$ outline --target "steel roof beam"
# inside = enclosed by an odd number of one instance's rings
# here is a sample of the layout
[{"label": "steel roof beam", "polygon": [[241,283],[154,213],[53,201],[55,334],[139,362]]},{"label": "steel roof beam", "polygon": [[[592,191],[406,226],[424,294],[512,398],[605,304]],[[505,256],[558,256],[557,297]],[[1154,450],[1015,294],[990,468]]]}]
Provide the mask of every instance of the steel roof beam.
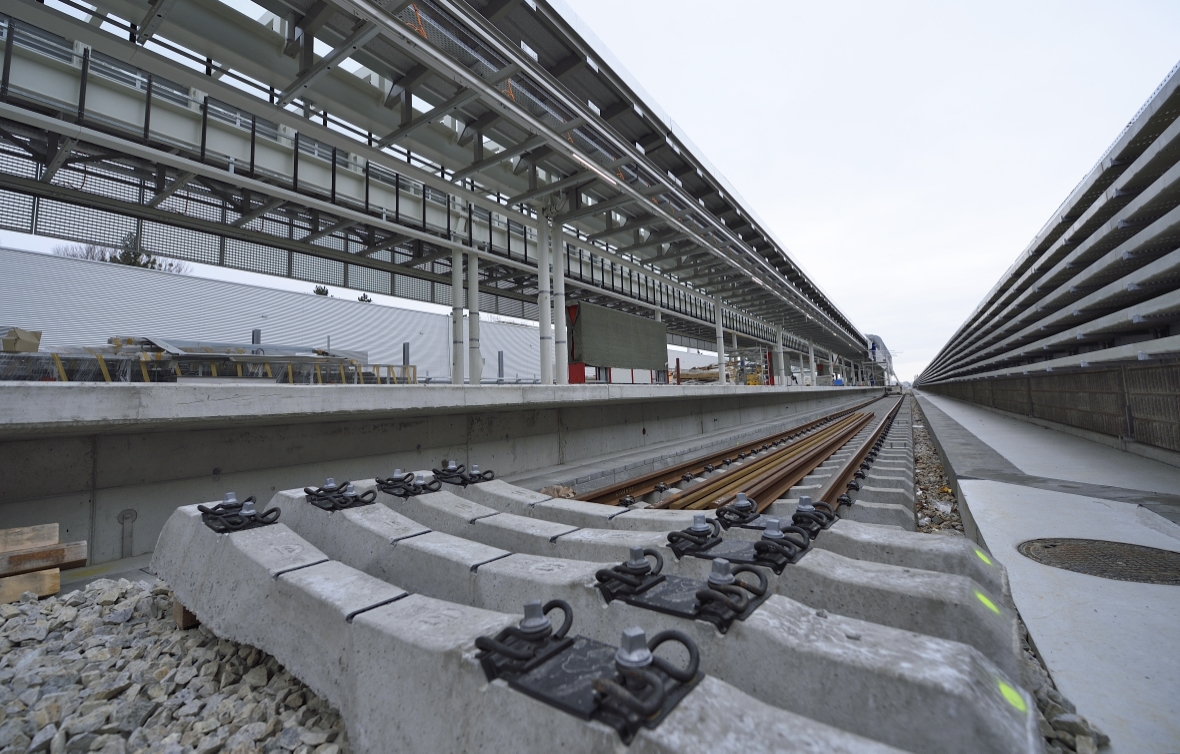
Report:
[{"label": "steel roof beam", "polygon": [[196,177],[196,174],[192,172],[183,172],[174,180],[169,184],[160,190],[147,202],[147,206],[152,207],[157,207],[167,199],[181,189]]},{"label": "steel roof beam", "polygon": [[155,33],[171,11],[177,0],[157,0],[150,5],[148,12],[142,18],[139,25],[139,30],[136,35],[135,42],[139,44],[146,44]]},{"label": "steel roof beam", "polygon": [[335,66],[353,55],[368,42],[379,34],[379,29],[375,24],[360,22],[353,32],[339,45],[302,73],[284,89],[276,104],[282,107],[294,100],[296,96],[302,95],[310,86]]},{"label": "steel roof beam", "polygon": [[460,88],[457,93],[428,112],[413,118],[410,122],[385,136],[377,142],[377,148],[384,148],[424,127],[433,123],[466,104],[479,98],[480,92],[465,88]]},{"label": "steel roof beam", "polygon": [[459,182],[467,177],[481,172],[489,168],[494,167],[541,144],[545,141],[545,136],[535,136],[524,142],[508,147],[504,150],[455,172],[451,181]]}]

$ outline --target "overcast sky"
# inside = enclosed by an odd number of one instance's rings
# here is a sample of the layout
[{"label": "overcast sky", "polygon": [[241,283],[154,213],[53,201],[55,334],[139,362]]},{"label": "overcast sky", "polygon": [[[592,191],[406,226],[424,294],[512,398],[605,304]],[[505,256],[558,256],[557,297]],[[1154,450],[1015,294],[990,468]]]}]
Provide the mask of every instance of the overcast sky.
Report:
[{"label": "overcast sky", "polygon": [[860,330],[880,335],[893,352],[899,378],[910,380],[932,358],[1092,166],[1180,58],[1180,1],[961,2],[831,2],[762,0],[722,3],[691,0],[565,0],[743,197]]},{"label": "overcast sky", "polygon": [[[860,330],[883,336],[902,379],[913,379],[957,328],[1180,59],[1180,1],[926,2],[744,0],[726,3],[685,0],[565,0],[732,185]],[[305,290],[307,283],[197,265],[195,274]],[[0,244],[47,251],[55,242],[0,231]],[[444,311],[427,303],[410,307]]]}]

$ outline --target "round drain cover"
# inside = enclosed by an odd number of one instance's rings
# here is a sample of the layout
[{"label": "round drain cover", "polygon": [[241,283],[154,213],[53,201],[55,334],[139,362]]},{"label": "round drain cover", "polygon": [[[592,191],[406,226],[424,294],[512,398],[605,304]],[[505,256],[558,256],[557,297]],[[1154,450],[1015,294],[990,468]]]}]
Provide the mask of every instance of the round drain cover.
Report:
[{"label": "round drain cover", "polygon": [[1180,553],[1139,545],[1101,540],[1081,539],[1048,538],[1024,541],[1016,548],[1023,555],[1045,565],[1104,578],[1126,581],[1180,586]]}]

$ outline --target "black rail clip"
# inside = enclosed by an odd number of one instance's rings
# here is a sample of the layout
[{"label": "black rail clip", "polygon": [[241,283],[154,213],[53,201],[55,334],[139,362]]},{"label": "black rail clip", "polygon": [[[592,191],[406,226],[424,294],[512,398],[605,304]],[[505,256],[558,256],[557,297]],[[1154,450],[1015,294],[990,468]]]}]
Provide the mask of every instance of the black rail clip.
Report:
[{"label": "black rail clip", "polygon": [[[662,561],[656,550],[633,547],[628,561],[611,569],[603,569],[598,572],[599,588],[608,603],[618,598],[631,605],[692,620],[701,619],[712,623],[724,634],[734,621],[746,619],[767,598],[767,579],[764,573],[750,565],[742,565],[732,570],[729,561],[720,558],[713,561],[713,572],[707,581],[672,575],[661,575]],[[758,583],[737,580],[734,573],[752,572]],[[655,569],[647,561],[647,555],[656,557]]]},{"label": "black rail clip", "polygon": [[276,507],[260,512],[256,508],[256,499],[253,495],[239,503],[234,492],[226,492],[223,501],[210,508],[203,505],[197,506],[202,515],[202,521],[209,528],[218,533],[227,533],[257,528],[276,523],[280,515],[280,509]]},{"label": "black rail clip", "polygon": [[384,493],[403,499],[425,493],[437,492],[441,490],[441,482],[434,476],[428,482],[422,473],[416,475],[412,472],[403,473],[402,469],[396,469],[390,478],[383,479],[379,477],[375,480],[377,484],[377,489]]},{"label": "black rail clip", "polygon": [[726,530],[734,526],[750,529],[763,529],[765,525],[764,516],[759,513],[754,503],[750,501],[744,492],[737,492],[735,503],[717,509],[716,516],[722,528]]},{"label": "black rail clip", "polygon": [[436,480],[466,488],[470,484],[476,484],[494,479],[496,474],[490,470],[480,472],[478,465],[473,464],[469,473],[464,464],[458,464],[454,461],[443,461],[444,469],[432,469],[433,474]]},{"label": "black rail clip", "polygon": [[717,519],[707,520],[705,513],[694,513],[694,523],[684,530],[671,532],[667,535],[670,546],[677,558],[681,558],[690,553],[694,554],[703,552],[716,545],[722,541],[720,534],[721,527]]},{"label": "black rail clip", "polygon": [[348,481],[337,484],[333,478],[328,478],[324,486],[319,488],[304,487],[305,496],[308,502],[324,510],[333,511],[360,507],[374,503],[376,499],[376,490],[369,490],[362,494],[358,493],[352,483]]},{"label": "black rail clip", "polygon": [[742,565],[755,565],[769,568],[779,575],[787,566],[798,562],[811,547],[811,540],[808,532],[792,524],[781,528],[779,519],[771,517],[764,517],[763,521],[765,525],[761,540],[754,542],[735,540],[725,540],[709,548],[707,552],[687,552],[690,556],[706,559],[724,558],[732,563]]},{"label": "black rail clip", "polygon": [[822,502],[813,503],[811,497],[804,495],[799,497],[796,510],[792,517],[792,524],[806,532],[811,540],[815,539],[822,530],[829,529],[838,519],[837,515],[829,504]]},{"label": "black rail clip", "polygon": [[[619,648],[581,636],[565,638],[572,622],[572,609],[562,600],[552,600],[543,607],[536,601],[525,605],[525,618],[519,627],[509,627],[495,637],[477,637],[478,657],[489,681],[502,677],[510,687],[583,720],[597,720],[615,729],[626,746],[642,728],[655,729],[705,675],[699,670],[699,651],[692,639],[678,631],[663,631],[648,641],[641,627],[625,628]],[[658,647],[669,641],[681,644],[687,650],[688,664],[680,668],[653,653]],[[545,613],[560,607],[566,615],[562,627],[554,632]]]}]

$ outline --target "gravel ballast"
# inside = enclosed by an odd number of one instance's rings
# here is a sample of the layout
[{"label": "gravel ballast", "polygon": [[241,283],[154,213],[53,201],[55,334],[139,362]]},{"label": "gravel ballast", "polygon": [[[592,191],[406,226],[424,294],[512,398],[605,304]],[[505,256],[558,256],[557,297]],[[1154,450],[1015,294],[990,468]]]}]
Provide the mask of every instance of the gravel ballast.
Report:
[{"label": "gravel ballast", "polygon": [[82,590],[40,600],[27,592],[18,603],[0,605],[0,754],[87,752],[126,754],[137,752],[227,754],[339,754],[350,751],[340,714],[281,667],[275,659],[253,647],[219,639],[202,626],[180,631],[172,618],[173,603],[167,584],[99,579]]}]

